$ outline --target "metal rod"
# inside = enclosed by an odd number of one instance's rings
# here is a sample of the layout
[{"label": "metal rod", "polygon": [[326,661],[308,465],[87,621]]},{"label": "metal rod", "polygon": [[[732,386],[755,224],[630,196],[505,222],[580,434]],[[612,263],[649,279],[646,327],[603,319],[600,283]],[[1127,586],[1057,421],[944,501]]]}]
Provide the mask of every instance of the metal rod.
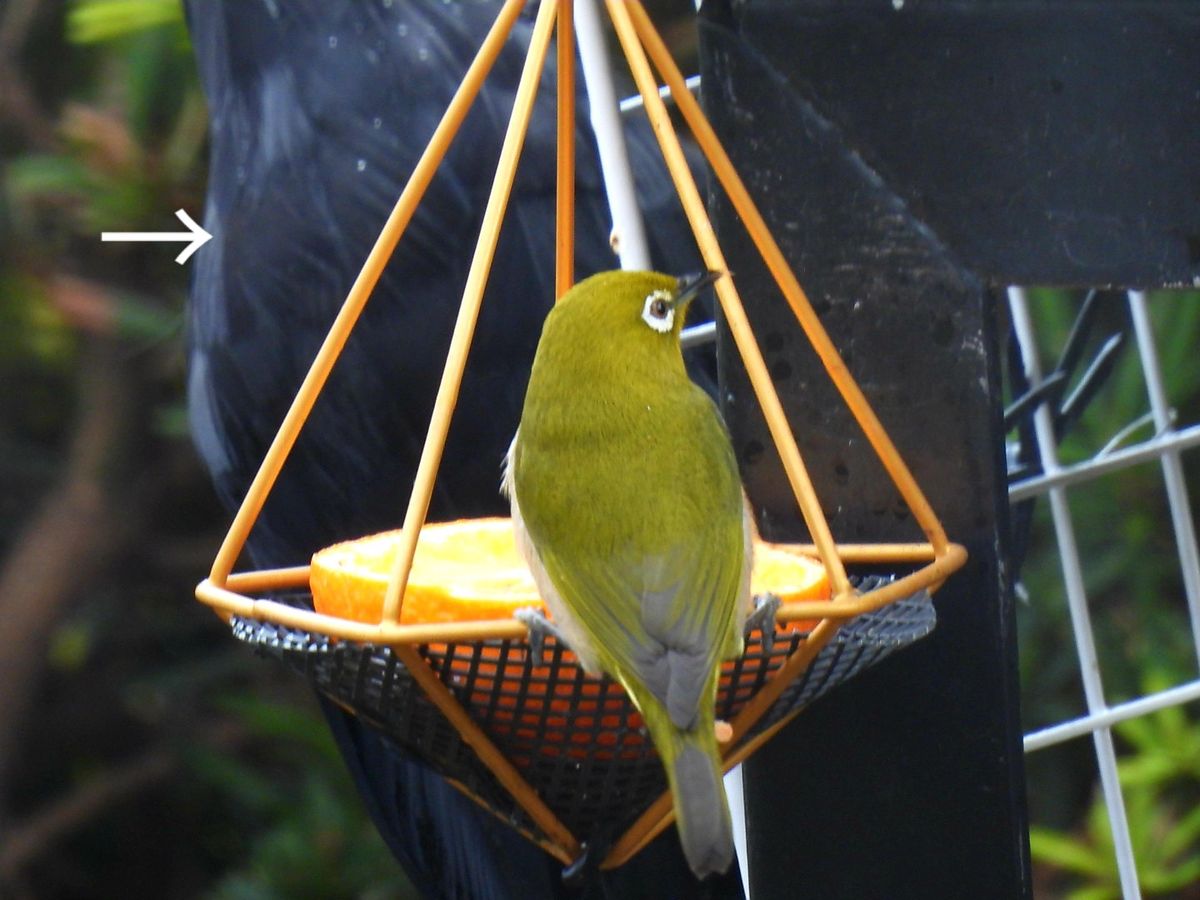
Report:
[{"label": "metal rod", "polygon": [[[1194,648],[1200,661],[1200,561],[1198,557],[1196,534],[1181,457],[1177,450],[1169,449],[1163,452],[1160,459],[1176,541],[1192,628]],[[1141,291],[1131,291],[1127,294],[1157,437],[1172,433],[1172,414],[1166,392],[1145,293]]]},{"label": "metal rod", "polygon": [[[1047,491],[1061,558],[1065,589],[1088,711],[1094,716],[1107,711],[1098,659],[1083,580],[1081,564],[1065,490],[1057,486]],[[1092,732],[1103,794],[1107,805],[1121,884],[1126,900],[1137,900],[1141,897],[1127,816],[1119,781],[1111,729],[1102,727]],[[1034,329],[1024,289],[1013,287],[1008,292],[1014,332],[1020,344],[1029,383],[1038,384],[1042,377]],[[1051,412],[1044,403],[1035,412],[1035,425],[1043,471],[1054,473],[1059,466]]]},{"label": "metal rod", "polygon": [[573,0],[557,0],[559,4],[557,32],[557,130],[556,153],[557,173],[556,196],[556,275],[555,298],[561,298],[574,283],[575,198],[575,76]]},{"label": "metal rod", "polygon": [[654,31],[639,1],[630,0],[629,8],[648,51],[665,82],[670,85],[679,108],[746,229],[816,352],[848,407],[929,541],[941,552],[947,543],[946,534],[919,486],[850,373],[779,248],[750,195],[696,100],[685,88],[683,78],[659,36]]},{"label": "metal rod", "polygon": [[1010,503],[1042,495],[1052,488],[1068,486],[1081,483],[1118,470],[1157,459],[1167,451],[1179,451],[1200,445],[1200,424],[1188,428],[1159,435],[1146,441],[1074,465],[1061,467],[1054,472],[1022,480],[1009,487]]},{"label": "metal rod", "polygon": [[[852,593],[843,565],[836,555],[833,538],[793,435],[732,279],[727,277],[719,280],[715,286],[730,333],[734,339],[807,526],[830,576],[835,597],[849,597]],[[653,28],[637,0],[607,0],[609,11],[636,83],[646,104],[646,109],[706,265],[711,270],[728,271],[728,267],[664,104],[660,97],[642,42],[649,43]],[[696,135],[707,155],[713,152],[704,143],[720,145],[710,130],[706,136]],[[636,11],[642,12],[641,31],[636,29],[629,15]],[[677,91],[678,100],[691,99]]]},{"label": "metal rod", "polygon": [[[760,254],[839,392],[920,526],[939,553],[945,549],[947,539],[941,523],[833,344],[698,103],[686,89],[683,77],[638,0],[628,0],[626,7],[646,48],[664,80],[672,89],[679,110],[688,124]],[[719,297],[724,284],[728,291],[729,279],[717,283]],[[649,111],[651,100],[644,88],[642,92]],[[770,422],[767,406],[760,395],[759,399]],[[656,94],[652,100],[666,111]]]},{"label": "metal rod", "polygon": [[745,897],[750,898],[749,875],[749,855],[743,770],[738,764],[724,773],[723,781],[733,824],[733,838]]},{"label": "metal rod", "polygon": [[714,342],[716,338],[716,322],[709,322],[683,329],[681,336],[681,345],[684,350]]},{"label": "metal rod", "polygon": [[[532,787],[471,717],[415,648],[408,646],[397,646],[394,652],[416,682],[502,785],[530,816],[543,832],[562,852],[555,855],[566,864],[577,858],[581,848],[578,842]],[[544,2],[543,8],[554,3]]]},{"label": "metal rod", "polygon": [[219,585],[224,584],[232,570],[273,485],[364,306],[435,173],[524,6],[524,0],[507,0],[460,84],[415,167],[299,388],[234,518],[211,567],[210,580]]},{"label": "metal rod", "polygon": [[[515,619],[481,620],[458,622],[406,624],[362,622],[300,608],[269,599],[255,599],[246,595],[307,587],[309,567],[296,567],[232,574],[224,586],[205,578],[196,588],[197,598],[221,613],[263,620],[343,639],[386,645],[473,641],[491,638],[520,639],[526,637],[526,627]],[[844,619],[871,611],[924,588],[932,590],[966,560],[966,552],[952,543],[949,552],[916,572],[869,592],[838,601],[797,601],[784,604],[777,615],[781,623],[804,619]],[[908,563],[930,559],[933,553],[931,545],[879,545],[880,553],[871,545],[838,545],[839,556],[849,561],[861,563]],[[815,556],[815,547],[808,552]]]},{"label": "metal rod", "polygon": [[[622,99],[619,104],[620,111],[624,113],[643,108],[644,102],[640,94]],[[701,76],[693,75],[685,78],[685,85],[691,93],[699,89],[701,82]],[[667,85],[660,85],[658,92],[660,97],[665,101],[673,100],[673,90]]]},{"label": "metal rod", "polygon": [[652,266],[646,235],[624,137],[623,127],[615,93],[603,27],[596,0],[577,0],[575,11],[575,26],[584,78],[589,100],[590,119],[598,147],[601,166],[613,224],[613,247],[619,258],[621,268],[628,270],[649,270]]},{"label": "metal rod", "polygon": [[1028,753],[1061,743],[1101,729],[1107,729],[1125,720],[1150,714],[1171,706],[1181,705],[1200,700],[1200,680],[1195,680],[1140,698],[1112,706],[1099,713],[1092,714],[1032,732],[1024,736],[1024,751]]},{"label": "metal rod", "polygon": [[319,613],[270,599],[254,599],[206,579],[197,586],[195,593],[198,599],[220,612],[273,623],[351,641],[384,645],[469,642],[493,638],[518,640],[527,637],[527,628],[515,619],[470,621],[450,623],[395,624],[362,622]]},{"label": "metal rod", "polygon": [[384,602],[383,622],[398,623],[400,607],[421,527],[424,522],[454,409],[494,253],[553,31],[557,8],[555,2],[543,2],[539,9],[488,201],[485,208],[479,237],[468,273],[458,316],[456,320],[426,439],[419,462],[400,538],[400,544]]},{"label": "metal rod", "polygon": [[453,778],[444,776],[446,781],[475,803],[482,809],[542,848],[548,853],[566,864],[570,864],[574,859],[568,857],[566,852],[563,848],[539,834],[534,830],[513,822],[511,818],[495,809],[489,802],[474,792],[463,783]]},{"label": "metal rod", "polygon": [[263,593],[275,590],[307,589],[309,585],[310,565],[294,567],[251,571],[230,574],[225,586],[233,591],[244,593]]}]

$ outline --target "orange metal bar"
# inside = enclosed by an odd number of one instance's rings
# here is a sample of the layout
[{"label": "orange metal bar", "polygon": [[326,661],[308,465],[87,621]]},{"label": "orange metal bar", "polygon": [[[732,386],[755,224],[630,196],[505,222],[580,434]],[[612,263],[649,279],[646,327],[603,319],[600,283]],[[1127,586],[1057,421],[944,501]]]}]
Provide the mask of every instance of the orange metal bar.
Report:
[{"label": "orange metal bar", "polygon": [[[763,688],[749,700],[732,722],[733,734],[730,745],[737,742],[746,731],[770,706],[782,691],[794,678],[805,670],[815,656],[835,634],[841,624],[826,618],[815,628],[813,632]],[[628,859],[671,822],[673,815],[671,796],[667,790],[651,804],[613,845],[602,866],[613,867]],[[768,698],[760,703],[759,698],[769,694]],[[732,763],[728,763],[725,768],[731,767]]]},{"label": "orange metal bar", "polygon": [[[936,559],[936,553],[930,543],[911,544],[836,544],[836,552],[844,563],[925,563]],[[244,593],[255,593],[283,589],[307,587],[310,567],[305,565],[278,569],[255,570],[231,574],[225,586],[232,590]],[[820,559],[815,546],[810,544],[788,544],[790,551]]]},{"label": "orange metal bar", "polygon": [[[835,596],[850,596],[852,592],[843,566],[836,554],[835,544],[783,409],[731,278],[723,278],[716,283],[716,290],[731,334],[735,341],[809,531],[830,576]],[[607,0],[608,9],[675,185],[707,266],[711,270],[729,271],[699,192],[693,179],[646,56],[629,16],[629,9],[637,5],[633,0]]]},{"label": "orange metal bar", "polygon": [[836,599],[830,602],[810,601],[800,601],[785,604],[780,608],[777,618],[782,621],[820,617],[839,619],[846,619],[874,611],[922,589],[941,584],[949,574],[955,571],[965,563],[967,556],[965,549],[959,544],[947,544],[946,551],[922,569],[867,592],[855,595],[849,599]]},{"label": "orange metal bar", "polygon": [[639,0],[626,0],[621,5],[633,19],[635,28],[660,73],[670,88],[678,106],[761,255],[841,395],[938,555],[945,552],[947,540],[943,527],[861,390],[849,372],[802,289],[700,107],[687,89],[683,78]]},{"label": "orange metal bar", "polygon": [[[493,638],[522,639],[526,628],[514,619],[484,620],[454,623],[378,624],[352,621],[265,599],[252,599],[248,594],[303,588],[308,584],[309,566],[231,574],[224,587],[207,578],[197,586],[196,597],[223,615],[233,614],[273,622],[339,638],[389,645],[440,642],[465,642]],[[966,560],[965,550],[957,544],[950,544],[945,555],[936,558],[931,544],[897,544],[893,545],[837,545],[838,556],[847,563],[895,564],[929,563],[922,568],[898,580],[864,594],[838,600],[795,601],[782,605],[777,618],[782,622],[823,618],[846,619],[878,608],[923,588],[933,590]],[[798,551],[816,556],[815,547],[793,544]]]},{"label": "orange metal bar", "polygon": [[209,579],[218,586],[225,583],[243,549],[252,527],[330,372],[384,268],[500,51],[524,5],[524,0],[508,0],[498,16],[431,138],[365,262],[279,428],[215,558]]},{"label": "orange metal bar", "polygon": [[[816,656],[836,633],[845,619],[879,608],[914,592],[960,567],[966,559],[966,552],[960,545],[950,544],[945,554],[920,571],[851,601],[788,604],[780,610],[780,619],[813,618],[813,612],[799,613],[801,606],[808,610],[823,610],[827,617],[820,621],[809,636],[762,688],[748,700],[731,722],[732,732],[729,745],[733,746],[768,710],[792,681],[806,670]],[[605,868],[618,867],[638,852],[673,821],[673,808],[669,792],[663,792],[642,814],[616,842],[601,865]],[[747,757],[784,723],[781,722],[746,745],[735,747],[724,759],[725,772]],[[789,616],[784,612],[797,612]]]},{"label": "orange metal bar", "polygon": [[225,586],[230,590],[242,593],[260,593],[274,590],[297,589],[306,589],[309,585],[310,565],[295,567],[252,571],[230,574]]},{"label": "orange metal bar", "polygon": [[390,646],[459,642],[463,643],[495,638],[519,640],[527,636],[527,628],[516,619],[486,620],[452,623],[390,624],[366,623],[323,614],[268,599],[255,599],[217,585],[208,578],[198,584],[195,592],[198,599],[221,614],[241,616],[347,640]]},{"label": "orange metal bar", "polygon": [[[665,793],[657,798],[643,814],[646,822],[639,830],[639,837],[626,839],[624,835],[601,863],[601,869],[609,869],[621,866],[639,852],[675,820],[670,795]],[[723,772],[728,772],[747,758],[795,717],[802,709],[785,717],[751,739],[739,745],[722,759]]]},{"label": "orange metal bar", "polygon": [[669,791],[661,794],[653,801],[611,847],[608,853],[600,865],[600,869],[612,869],[624,864],[674,821],[673,803]]},{"label": "orange metal bar", "polygon": [[398,623],[400,607],[421,527],[424,522],[454,408],[495,250],[553,30],[557,7],[555,2],[543,2],[539,9],[488,201],[454,329],[427,436],[419,463],[402,530],[399,551],[384,600],[383,622]]},{"label": "orange metal bar", "polygon": [[573,0],[556,0],[559,4],[557,34],[557,151],[556,226],[556,277],[555,298],[561,298],[574,283],[575,193],[575,70]]},{"label": "orange metal bar", "polygon": [[[580,851],[580,844],[514,767],[469,715],[414,648],[407,646],[394,648],[398,658],[418,684],[503,786],[526,811],[552,842],[562,848],[568,860],[576,859]],[[544,3],[542,8],[553,7],[553,3]]]},{"label": "orange metal bar", "polygon": [[570,865],[574,860],[565,849],[543,837],[513,823],[508,816],[503,815],[482,798],[473,792],[464,784],[448,776],[445,780],[484,810],[504,823],[557,859],[565,865]]},{"label": "orange metal bar", "polygon": [[827,618],[818,623],[809,636],[767,683],[747,701],[730,723],[733,733],[731,742],[737,742],[770,707],[789,684],[799,675],[804,672],[816,656],[836,633],[842,623],[836,619]]}]

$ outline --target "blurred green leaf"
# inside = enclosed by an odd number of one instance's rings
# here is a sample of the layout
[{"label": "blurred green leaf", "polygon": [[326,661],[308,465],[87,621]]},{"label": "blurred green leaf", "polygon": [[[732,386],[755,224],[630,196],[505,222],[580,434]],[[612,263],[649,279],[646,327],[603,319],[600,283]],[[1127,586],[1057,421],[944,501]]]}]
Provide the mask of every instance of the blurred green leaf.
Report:
[{"label": "blurred green leaf", "polygon": [[[1165,856],[1171,857],[1184,853],[1190,848],[1200,849],[1200,807],[1196,807],[1163,838],[1162,845],[1162,851]],[[1189,866],[1200,865],[1200,859],[1194,854]]]},{"label": "blurred green leaf", "polygon": [[154,433],[162,438],[183,439],[190,435],[190,427],[186,405],[180,401],[161,406],[155,410],[154,425]]},{"label": "blurred green leaf", "polygon": [[55,195],[76,198],[84,196],[93,188],[94,182],[92,175],[79,159],[64,156],[42,155],[32,155],[16,159],[9,163],[5,179],[7,187],[16,202],[27,203],[36,198],[48,195]]},{"label": "blurred green leaf", "polygon": [[1121,891],[1117,888],[1101,885],[1096,885],[1076,889],[1069,892],[1066,896],[1066,900],[1121,900]]},{"label": "blurred green leaf", "polygon": [[182,326],[182,316],[180,311],[175,309],[164,309],[161,305],[151,302],[149,298],[125,292],[114,293],[116,326],[119,336],[138,342],[159,341],[170,335],[178,333]]},{"label": "blurred green leaf", "polygon": [[1096,876],[1105,874],[1112,865],[1093,848],[1081,840],[1057,832],[1050,829],[1035,826],[1030,828],[1029,833],[1032,857],[1038,861],[1079,874]]},{"label": "blurred green leaf", "polygon": [[69,621],[62,626],[56,629],[51,638],[47,654],[51,664],[57,669],[71,671],[80,669],[87,660],[92,646],[92,635],[90,627],[85,623],[77,621]]},{"label": "blurred green leaf", "polygon": [[242,694],[221,697],[216,704],[218,708],[235,717],[250,731],[260,737],[295,743],[314,751],[331,762],[340,763],[340,755],[329,731],[322,719],[306,710],[271,702],[258,697]]},{"label": "blurred green leaf", "polygon": [[210,900],[241,900],[245,898],[269,898],[273,900],[323,900],[328,897],[391,898],[418,898],[372,827],[357,816],[340,793],[316,776],[305,780],[301,795],[292,797],[289,812],[267,831],[253,837],[245,867],[222,880],[208,896]]},{"label": "blurred green leaf", "polygon": [[[1192,808],[1186,816],[1180,817],[1167,794],[1159,790],[1140,787],[1124,791],[1125,812],[1140,885],[1146,897],[1166,896],[1200,879],[1200,809]],[[1120,879],[1107,806],[1098,791],[1086,815],[1084,833],[1070,834],[1036,826],[1030,829],[1031,854],[1037,863],[1072,874],[1078,883],[1067,893],[1067,897],[1090,896],[1121,896]]]},{"label": "blurred green leaf", "polygon": [[71,41],[77,43],[98,43],[148,29],[170,24],[179,25],[183,24],[183,12],[181,0],[78,0],[72,6],[68,16],[68,36]]},{"label": "blurred green leaf", "polygon": [[[48,304],[42,284],[34,278],[0,271],[0,371],[7,370],[10,378],[16,369],[33,363],[54,371],[63,371],[75,360],[76,336],[64,321],[62,316]],[[25,409],[27,413],[41,411],[36,409]]]},{"label": "blurred green leaf", "polygon": [[237,804],[259,814],[267,814],[285,810],[291,801],[285,790],[274,782],[264,770],[247,763],[229,753],[199,745],[186,749],[185,755],[189,770],[198,778],[208,784],[211,789],[223,795],[236,799]]}]

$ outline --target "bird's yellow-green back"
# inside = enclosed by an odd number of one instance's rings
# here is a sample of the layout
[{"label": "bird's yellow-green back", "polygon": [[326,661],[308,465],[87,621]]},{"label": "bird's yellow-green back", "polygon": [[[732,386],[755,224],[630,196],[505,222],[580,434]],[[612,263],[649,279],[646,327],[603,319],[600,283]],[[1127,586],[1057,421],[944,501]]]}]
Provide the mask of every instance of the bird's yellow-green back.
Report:
[{"label": "bird's yellow-green back", "polygon": [[685,851],[698,874],[724,868],[732,852],[712,728],[716,679],[721,658],[741,649],[739,609],[748,601],[744,509],[735,456],[714,403],[686,377],[678,338],[695,283],[653,273],[610,272],[594,276],[573,288],[547,317],[532,373],[510,466],[515,509],[560,604],[548,602],[556,618],[564,615],[606,672],[622,682],[643,713],[672,783]]}]

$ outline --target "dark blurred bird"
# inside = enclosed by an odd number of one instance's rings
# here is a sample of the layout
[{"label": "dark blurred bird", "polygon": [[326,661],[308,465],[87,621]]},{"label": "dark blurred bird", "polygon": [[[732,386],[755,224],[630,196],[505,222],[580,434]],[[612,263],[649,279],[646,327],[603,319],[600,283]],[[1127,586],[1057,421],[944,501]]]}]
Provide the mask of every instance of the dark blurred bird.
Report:
[{"label": "dark blurred bird", "polygon": [[[194,259],[189,322],[189,407],[194,439],[227,509],[236,509],[322,339],[419,155],[500,7],[498,2],[274,0],[212,2],[189,0],[187,20],[212,119],[210,173],[204,225],[214,238]],[[259,518],[247,546],[256,566],[295,566],[329,543],[397,526],[402,519],[531,29],[527,15],[519,22],[370,300]],[[602,875],[592,866],[577,887],[563,885],[560,864],[339,707],[324,703],[328,720],[375,824],[419,890],[428,897],[494,898],[587,897],[742,897],[738,868],[700,884],[691,877],[672,828],[620,870]],[[497,488],[500,461],[514,432],[540,327],[554,295],[554,66],[551,52],[503,229],[430,510],[430,520],[504,512]],[[648,125],[628,123],[629,150],[657,269],[693,272],[700,262]],[[613,267],[609,215],[585,99],[581,94],[577,131],[576,277]]]}]

